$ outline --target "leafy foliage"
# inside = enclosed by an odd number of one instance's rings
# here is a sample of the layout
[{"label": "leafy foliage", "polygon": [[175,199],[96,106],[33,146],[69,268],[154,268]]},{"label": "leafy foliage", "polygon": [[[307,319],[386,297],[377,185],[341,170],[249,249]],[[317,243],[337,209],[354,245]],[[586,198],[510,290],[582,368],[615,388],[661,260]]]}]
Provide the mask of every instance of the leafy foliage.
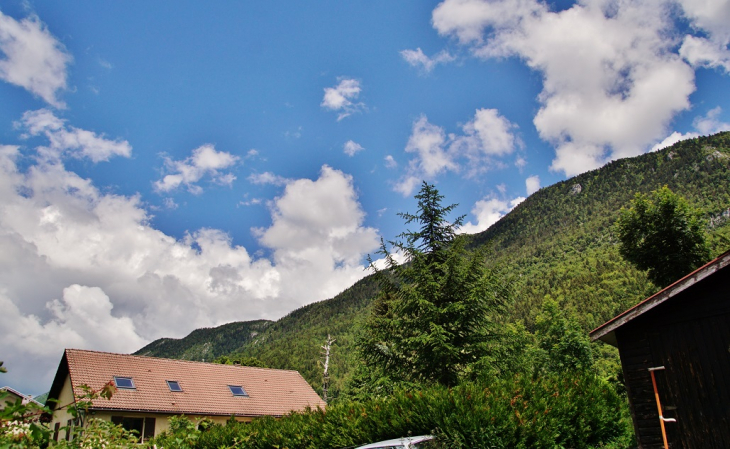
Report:
[{"label": "leafy foliage", "polygon": [[616,226],[622,256],[641,270],[648,270],[648,276],[658,287],[665,287],[697,268],[709,260],[709,249],[706,243],[701,211],[690,206],[684,198],[674,193],[665,186],[648,194],[637,193],[633,200],[629,209],[622,208]]},{"label": "leafy foliage", "polygon": [[212,363],[231,365],[237,365],[253,367],[268,368],[263,362],[258,359],[254,357],[250,357],[238,355],[230,356],[224,355],[215,359]]},{"label": "leafy foliage", "polygon": [[[105,420],[88,417],[92,401],[100,397],[110,399],[117,389],[111,381],[98,390],[94,390],[86,385],[81,386],[83,393],[75,396],[74,402],[57,407],[56,410],[66,409],[73,418],[73,424],[60,428],[71,432],[75,435],[70,441],[62,440],[57,442],[50,439],[51,431],[41,421],[41,416],[52,413],[49,408],[19,399],[15,402],[7,404],[0,412],[0,449],[39,448],[86,449],[125,449],[138,446],[138,436],[122,427]],[[5,393],[1,393],[0,400],[5,402]]]},{"label": "leafy foliage", "polygon": [[[189,447],[213,449],[235,447],[250,449],[277,448],[339,448],[408,435],[435,434],[442,448],[510,448],[601,447],[628,442],[631,438],[630,418],[620,408],[622,400],[606,383],[592,375],[579,373],[565,373],[561,375],[550,374],[539,377],[516,375],[489,384],[470,382],[451,388],[433,386],[417,392],[398,390],[388,397],[360,401],[342,400],[328,407],[326,412],[320,409],[290,414],[280,419],[262,418],[247,424],[230,422],[224,426],[214,425],[206,432],[192,431],[196,436]],[[158,446],[169,447],[174,431],[154,441]]]}]

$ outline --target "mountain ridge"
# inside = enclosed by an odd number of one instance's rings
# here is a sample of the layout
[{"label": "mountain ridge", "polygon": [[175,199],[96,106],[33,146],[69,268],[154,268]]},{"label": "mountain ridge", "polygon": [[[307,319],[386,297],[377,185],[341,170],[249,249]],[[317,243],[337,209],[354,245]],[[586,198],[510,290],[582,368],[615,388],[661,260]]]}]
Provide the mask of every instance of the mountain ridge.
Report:
[{"label": "mountain ridge", "polygon": [[[505,321],[522,322],[529,330],[545,298],[555,299],[565,309],[574,312],[586,331],[594,328],[657,290],[643,274],[619,257],[613,224],[621,207],[627,206],[636,192],[646,193],[665,185],[705,212],[713,255],[720,253],[730,233],[730,132],[710,136],[686,140],[659,151],[610,162],[604,166],[541,189],[533,194],[484,232],[464,237],[473,248],[488,245],[491,252],[487,263],[501,266],[515,287],[516,298]],[[371,276],[367,276],[333,298],[306,305],[267,325],[254,337],[227,342],[226,349],[238,345],[231,352],[258,358],[269,366],[297,370],[319,390],[321,381],[320,348],[329,333],[336,340],[330,365],[331,393],[335,395],[344,388],[357,362],[353,349],[358,324],[366,315],[377,288]],[[153,342],[144,348],[147,354],[176,358],[199,357],[205,333],[200,333],[194,342],[163,343]],[[446,203],[458,202],[447,197]],[[235,340],[235,333],[227,335]]]}]

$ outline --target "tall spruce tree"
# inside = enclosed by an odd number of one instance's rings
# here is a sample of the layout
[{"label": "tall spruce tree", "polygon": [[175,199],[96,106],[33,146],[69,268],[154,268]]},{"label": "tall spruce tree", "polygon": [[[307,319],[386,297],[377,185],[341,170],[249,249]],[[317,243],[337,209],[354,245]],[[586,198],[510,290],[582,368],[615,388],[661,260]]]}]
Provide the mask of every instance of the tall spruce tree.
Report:
[{"label": "tall spruce tree", "polygon": [[672,192],[669,187],[665,186],[646,195],[637,192],[629,209],[622,208],[616,226],[617,233],[620,241],[620,254],[628,261],[641,270],[648,270],[648,278],[659,287],[666,287],[709,260],[710,253],[705,240],[701,211],[692,208],[684,198]]},{"label": "tall spruce tree", "polygon": [[450,223],[446,218],[456,205],[442,206],[443,196],[431,185],[424,182],[418,196],[418,214],[400,214],[407,224],[418,224],[418,231],[407,231],[397,237],[402,240],[388,243],[406,257],[406,263],[398,264],[384,241],[378,254],[384,258],[387,269],[378,269],[371,260],[371,268],[375,271],[381,290],[375,301],[371,315],[365,324],[358,342],[359,352],[367,368],[397,381],[421,383],[437,383],[449,386],[454,385],[490,353],[490,348],[499,333],[495,321],[496,316],[503,311],[510,297],[510,290],[498,271],[486,267],[484,251],[468,252],[462,240],[456,237],[456,231],[463,221],[462,216]]}]

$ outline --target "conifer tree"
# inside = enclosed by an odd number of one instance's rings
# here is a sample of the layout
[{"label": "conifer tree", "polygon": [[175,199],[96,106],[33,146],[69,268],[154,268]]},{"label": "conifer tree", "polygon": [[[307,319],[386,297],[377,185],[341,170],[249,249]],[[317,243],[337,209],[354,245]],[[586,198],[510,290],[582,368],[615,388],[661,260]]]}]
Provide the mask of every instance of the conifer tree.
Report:
[{"label": "conifer tree", "polygon": [[463,221],[463,216],[450,223],[446,218],[456,205],[442,206],[443,196],[431,185],[424,182],[418,196],[418,210],[416,214],[400,214],[407,224],[416,223],[419,230],[405,232],[397,237],[404,240],[388,243],[406,257],[406,263],[400,265],[382,240],[379,253],[386,262],[386,270],[377,269],[371,260],[371,267],[376,273],[381,289],[358,343],[359,352],[367,366],[397,381],[454,385],[471,370],[474,365],[488,355],[498,333],[494,319],[504,308],[510,296],[509,289],[497,270],[486,268],[484,251],[468,252],[462,239],[456,238],[456,231]]}]

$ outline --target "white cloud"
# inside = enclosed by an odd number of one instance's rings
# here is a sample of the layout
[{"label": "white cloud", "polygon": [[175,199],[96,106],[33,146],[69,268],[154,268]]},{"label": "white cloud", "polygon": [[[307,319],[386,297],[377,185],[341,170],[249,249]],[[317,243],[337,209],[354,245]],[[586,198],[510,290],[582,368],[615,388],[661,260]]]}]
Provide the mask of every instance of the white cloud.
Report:
[{"label": "white cloud", "polygon": [[429,123],[426,116],[422,115],[413,125],[412,132],[405,149],[406,153],[415,153],[417,157],[411,161],[415,171],[422,173],[425,176],[430,178],[444,171],[458,169],[458,164],[453,160],[454,156],[445,148],[446,140],[446,136],[443,128]]},{"label": "white cloud", "polygon": [[355,103],[362,89],[358,80],[346,78],[340,78],[337,86],[333,87],[324,88],[324,96],[320,106],[333,111],[339,112],[337,120],[339,121],[357,112],[364,110],[365,106],[363,102]]},{"label": "white cloud", "polygon": [[485,198],[476,202],[471,212],[476,219],[476,224],[469,222],[465,223],[459,230],[459,233],[468,234],[473,234],[481,232],[487,229],[510,211],[525,199],[524,197],[518,197],[511,200],[503,200],[495,198]]},{"label": "white cloud", "polygon": [[536,192],[540,189],[540,179],[538,175],[534,175],[527,178],[525,182],[526,186],[526,191],[528,196]]},{"label": "white cloud", "polygon": [[318,180],[299,179],[288,183],[282,196],[274,200],[271,205],[273,224],[268,228],[257,232],[261,243],[274,250],[274,258],[278,272],[287,278],[294,277],[298,279],[296,284],[281,284],[282,295],[297,297],[303,292],[323,292],[328,297],[333,296],[363,276],[362,255],[377,249],[379,240],[375,229],[362,226],[365,214],[359,205],[351,177],[325,165],[321,170]]},{"label": "white cloud", "polygon": [[680,55],[690,64],[695,67],[723,68],[726,72],[730,73],[730,50],[728,50],[726,45],[719,44],[708,39],[688,35],[686,36],[680,49]]},{"label": "white cloud", "polygon": [[343,147],[344,153],[351,157],[353,156],[358,152],[364,150],[364,148],[359,144],[351,140],[348,140],[344,145]]},{"label": "white cloud", "polygon": [[51,111],[44,109],[35,111],[27,111],[15,126],[26,131],[23,137],[36,136],[42,134],[49,140],[49,147],[40,147],[39,152],[44,158],[57,159],[65,155],[77,158],[87,157],[94,162],[108,161],[111,157],[116,156],[130,157],[133,148],[127,141],[115,140],[109,140],[90,131],[65,125],[65,121],[57,117]]},{"label": "white cloud", "polygon": [[495,109],[477,109],[474,119],[463,125],[464,136],[452,136],[451,150],[453,154],[463,155],[469,159],[468,167],[473,174],[483,171],[488,167],[493,157],[499,157],[512,153],[517,143],[516,139],[511,130],[517,127],[504,117]]},{"label": "white cloud", "polygon": [[57,98],[57,92],[66,88],[67,84],[67,76],[66,69],[72,58],[39,20],[36,16],[18,21],[0,12],[0,50],[6,57],[0,60],[0,78],[7,82],[22,87],[57,108],[65,108],[65,104]]},{"label": "white cloud", "polygon": [[[273,259],[251,257],[246,248],[232,245],[230,237],[217,229],[199,229],[180,241],[153,228],[139,198],[101,193],[90,181],[68,171],[60,162],[37,158],[28,168],[19,169],[17,160],[34,161],[20,154],[18,146],[0,146],[0,259],[0,333],[3,337],[3,359],[10,372],[3,379],[22,390],[38,394],[47,389],[64,347],[129,352],[158,337],[181,337],[194,329],[233,321],[278,317],[305,304],[332,296],[366,275],[363,256],[379,246],[375,229],[362,227],[363,216],[350,176],[325,166],[318,180],[293,180],[272,206],[272,226],[258,231],[262,243],[273,250]],[[198,156],[196,167],[220,167],[217,157]]]},{"label": "white cloud", "polygon": [[443,50],[432,57],[425,55],[420,47],[415,50],[406,49],[400,52],[403,59],[411,66],[421,68],[426,73],[430,72],[439,64],[443,64],[454,61],[455,57],[450,54],[445,50]]},{"label": "white cloud", "polygon": [[407,197],[422,180],[432,180],[437,176],[447,171],[459,172],[464,170],[468,178],[484,172],[493,166],[502,164],[495,159],[513,152],[518,141],[511,131],[515,126],[494,109],[477,109],[474,118],[462,126],[463,135],[450,134],[447,136],[443,128],[430,123],[424,114],[415,121],[405,151],[416,155],[409,162],[406,174],[395,186],[395,190]]},{"label": "white cloud", "polygon": [[397,161],[394,159],[392,155],[388,155],[384,158],[385,160],[385,164],[386,168],[392,169],[397,167],[398,165]]},{"label": "white cloud", "polygon": [[232,167],[240,158],[227,152],[217,151],[213,145],[206,144],[194,149],[191,156],[181,161],[175,161],[169,158],[165,158],[165,167],[170,173],[154,183],[155,189],[160,192],[167,192],[177,189],[180,185],[185,185],[190,193],[197,194],[202,193],[202,189],[197,183],[207,174],[214,183],[230,186],[236,178],[232,173],[224,173],[220,171]]},{"label": "white cloud", "polygon": [[730,21],[730,4],[725,0],[679,0],[678,2],[682,7],[687,18],[689,18],[693,27],[706,31],[710,39],[718,43],[727,46],[730,41],[730,27],[727,26]]},{"label": "white cloud", "polygon": [[651,151],[657,151],[672,145],[680,141],[705,135],[708,135],[730,130],[730,123],[722,122],[718,118],[722,110],[719,106],[712,109],[704,116],[696,117],[693,121],[693,125],[697,132],[680,133],[675,131],[660,142],[656,144],[652,147]]},{"label": "white cloud", "polygon": [[704,31],[703,35],[686,35],[678,53],[694,67],[722,68],[726,73],[730,73],[730,51],[728,47],[730,39],[730,2],[723,0],[679,0],[685,15],[694,29]]},{"label": "white cloud", "polygon": [[555,145],[556,153],[551,169],[573,175],[598,167],[610,160],[643,152],[664,132],[667,124],[676,113],[689,107],[689,95],[695,90],[693,70],[673,51],[676,43],[667,37],[673,23],[668,4],[659,0],[606,2],[601,0],[586,0],[560,11],[550,11],[545,4],[534,0],[505,1],[465,0],[445,0],[433,10],[433,25],[440,34],[454,37],[469,47],[475,56],[483,58],[519,57],[531,68],[543,75],[543,90],[538,98],[542,106],[533,119],[541,137]]},{"label": "white cloud", "polygon": [[252,174],[246,179],[253,184],[260,185],[277,185],[282,186],[287,184],[290,180],[286,178],[274,174],[270,172],[266,172],[258,174]]},{"label": "white cloud", "polygon": [[701,135],[708,135],[730,130],[730,123],[719,121],[719,116],[722,111],[722,107],[718,106],[706,112],[708,113],[703,117],[696,117],[693,121],[693,125]]}]

